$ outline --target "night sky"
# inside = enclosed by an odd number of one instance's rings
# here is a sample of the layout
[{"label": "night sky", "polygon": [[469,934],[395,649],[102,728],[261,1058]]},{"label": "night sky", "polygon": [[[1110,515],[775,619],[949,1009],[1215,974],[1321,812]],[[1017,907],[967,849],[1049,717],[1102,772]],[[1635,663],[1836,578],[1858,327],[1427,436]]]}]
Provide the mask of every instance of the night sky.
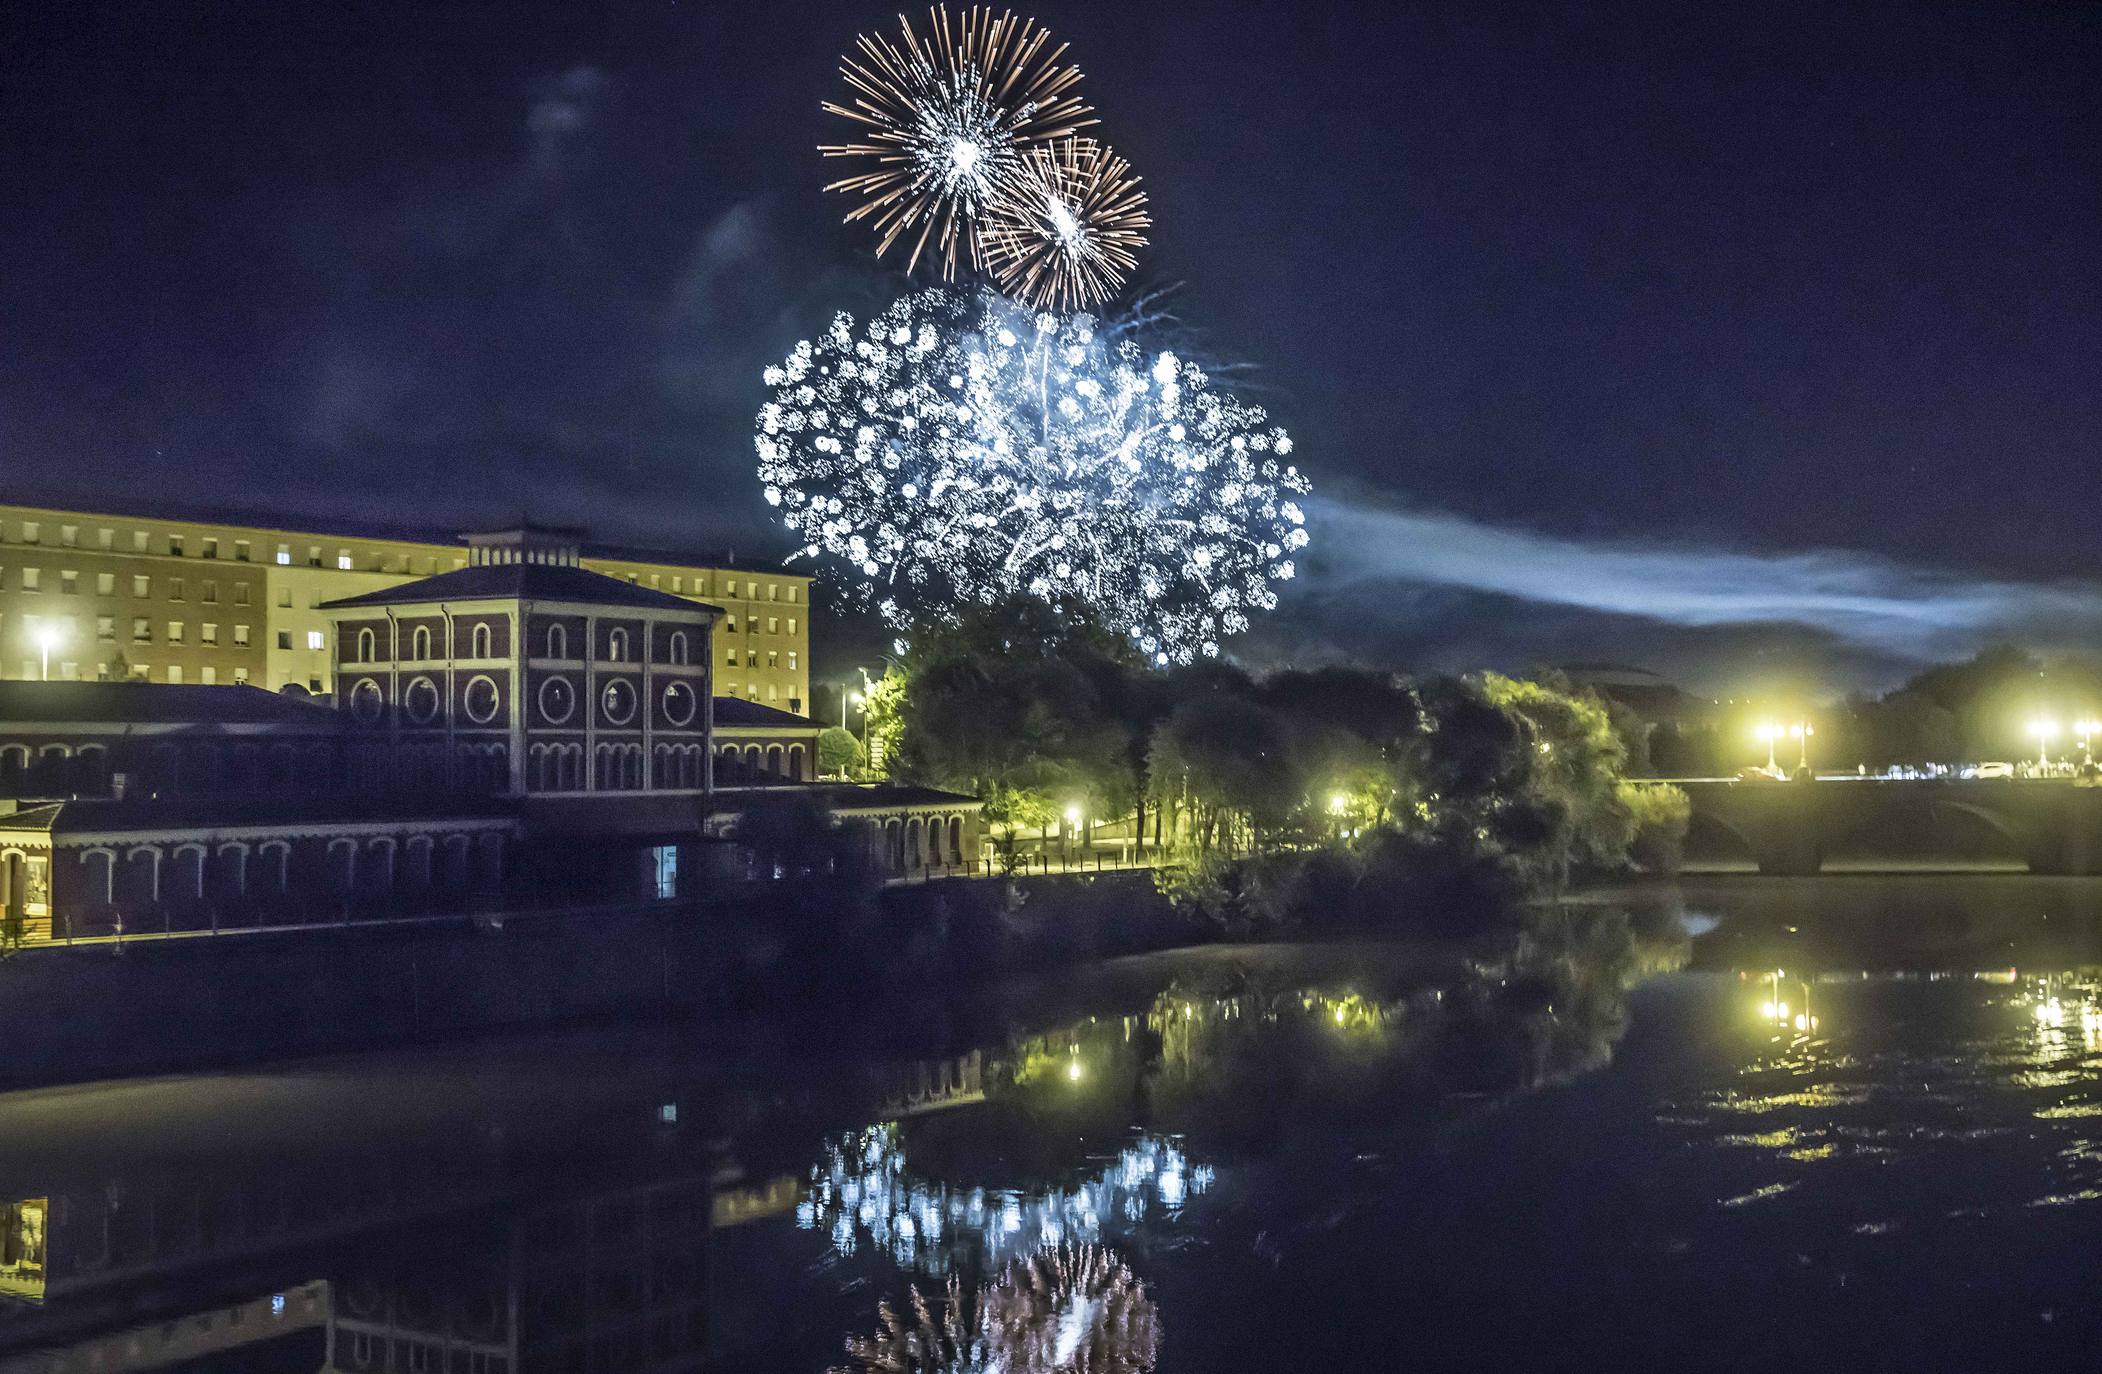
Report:
[{"label": "night sky", "polygon": [[[1144,268],[1213,356],[1255,363],[1258,396],[1293,432],[1320,499],[1306,574],[1241,651],[1254,662],[1348,658],[1416,669],[1606,659],[1642,663],[1714,689],[1795,672],[1837,691],[2007,635],[2042,644],[2102,644],[2095,573],[2102,446],[2102,6],[1175,4],[1057,2],[1031,11],[1071,44],[1107,133],[1147,179],[1156,234]],[[837,58],[859,30],[896,23],[880,4],[17,4],[0,8],[0,493],[13,499],[240,508],[444,529],[518,515],[589,524],[603,539],[753,555],[782,550],[750,471],[760,369],[837,310],[881,305],[905,285],[822,190]],[[863,638],[819,626],[819,671],[835,671]]]}]

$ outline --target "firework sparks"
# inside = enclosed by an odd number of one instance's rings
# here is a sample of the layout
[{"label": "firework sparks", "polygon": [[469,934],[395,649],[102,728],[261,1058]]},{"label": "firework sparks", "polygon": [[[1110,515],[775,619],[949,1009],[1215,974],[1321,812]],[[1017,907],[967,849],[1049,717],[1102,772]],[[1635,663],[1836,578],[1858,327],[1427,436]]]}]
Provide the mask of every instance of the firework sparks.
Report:
[{"label": "firework sparks", "polygon": [[914,228],[908,271],[932,242],[947,278],[954,279],[961,253],[975,269],[985,264],[982,221],[991,208],[1013,194],[1026,152],[1094,124],[1089,107],[1075,92],[1079,69],[1062,62],[1064,44],[1048,49],[1049,33],[1030,20],[974,6],[954,19],[942,6],[931,10],[924,38],[901,16],[901,39],[865,33],[840,68],[851,92],[847,103],[824,102],[823,109],[862,125],[860,141],[820,147],[823,156],[860,159],[875,165],[826,187],[862,197],[846,221],[871,220],[881,254]]},{"label": "firework sparks", "polygon": [[984,229],[988,259],[997,281],[1010,295],[1036,308],[1056,310],[1089,309],[1107,299],[1136,266],[1136,252],[1146,244],[1143,232],[1150,224],[1145,195],[1126,161],[1095,140],[1075,136],[1027,150],[1014,193],[991,206]]},{"label": "firework sparks", "polygon": [[765,497],[803,542],[800,556],[837,558],[894,625],[905,624],[907,601],[938,615],[1024,593],[1054,605],[1082,602],[1162,666],[1218,654],[1220,640],[1248,628],[1247,611],[1275,608],[1274,583],[1294,576],[1293,554],[1309,542],[1298,503],[1309,483],[1289,461],[1292,439],[1258,408],[1212,388],[1204,372],[1168,352],[1149,355],[1131,340],[1110,344],[1087,315],[1032,315],[989,290],[970,295],[937,289],[904,298],[857,330],[846,314],[764,376],[774,395],[759,413],[756,443]]}]

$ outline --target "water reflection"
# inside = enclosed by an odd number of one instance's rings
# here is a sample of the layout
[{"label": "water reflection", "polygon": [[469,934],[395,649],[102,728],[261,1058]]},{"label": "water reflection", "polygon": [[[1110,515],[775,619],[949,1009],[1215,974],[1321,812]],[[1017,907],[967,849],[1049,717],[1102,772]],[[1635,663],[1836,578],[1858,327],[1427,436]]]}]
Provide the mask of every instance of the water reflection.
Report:
[{"label": "water reflection", "polygon": [[903,1308],[882,1304],[877,1334],[848,1340],[849,1366],[834,1374],[976,1374],[1055,1374],[1141,1374],[1153,1368],[1160,1344],[1158,1309],[1126,1265],[1100,1246],[1059,1246],[1009,1265],[981,1294],[972,1295],[952,1276],[941,1298],[932,1300],[916,1285]]},{"label": "water reflection", "polygon": [[1146,986],[1061,999],[1089,1014],[1014,1014],[1015,1029],[962,1046],[934,1033],[920,1058],[757,1049],[732,1058],[668,1031],[658,1039],[580,1034],[558,1056],[442,1051],[366,1058],[328,1073],[187,1080],[77,1095],[88,1152],[37,1143],[69,1107],[0,1116],[0,1130],[32,1147],[0,1164],[16,1200],[0,1214],[0,1374],[207,1366],[292,1371],[473,1370],[475,1374],[821,1367],[846,1355],[851,1369],[1149,1370],[1167,1341],[1196,1338],[1207,1314],[1162,1309],[1161,1277],[1204,1251],[1212,1228],[1263,1221],[1249,1252],[1274,1264],[1303,1207],[1336,1212],[1390,1139],[1606,1064],[1628,1025],[1628,990],[1687,958],[1679,933],[1606,911],[1545,917],[1520,939],[1470,950],[1284,950],[1168,960]]}]

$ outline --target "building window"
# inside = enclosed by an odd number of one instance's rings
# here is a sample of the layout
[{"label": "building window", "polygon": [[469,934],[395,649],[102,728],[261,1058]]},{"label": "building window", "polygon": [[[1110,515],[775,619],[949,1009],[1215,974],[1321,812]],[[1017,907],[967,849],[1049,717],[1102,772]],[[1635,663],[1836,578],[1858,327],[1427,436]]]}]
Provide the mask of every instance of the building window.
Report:
[{"label": "building window", "polygon": [[791,636],[797,635],[797,619],[794,617],[789,617],[787,621],[787,633]]},{"label": "building window", "polygon": [[537,700],[542,717],[549,725],[560,725],[566,723],[573,713],[576,701],[576,693],[570,682],[566,678],[550,677],[542,682],[537,694]]},{"label": "building window", "polygon": [[151,643],[150,622],[146,617],[134,617],[132,624],[132,637],[134,643]]},{"label": "building window", "polygon": [[275,560],[278,565],[285,566],[290,565],[292,558],[290,545],[281,543],[276,547]]},{"label": "building window", "polygon": [[323,566],[322,557],[322,549],[318,546],[309,546],[307,558],[308,566],[318,568]]},{"label": "building window", "polygon": [[22,526],[22,542],[30,544],[40,543],[40,522],[25,521]]},{"label": "building window", "polygon": [[352,553],[348,550],[342,550],[338,553],[336,565],[339,570],[351,570],[353,566]]},{"label": "building window", "polygon": [[213,579],[206,579],[202,585],[202,600],[206,603],[217,603],[217,582]]},{"label": "building window", "polygon": [[679,575],[672,576],[671,590],[675,593],[679,593],[683,591],[683,576]]},{"label": "building window", "polygon": [[183,668],[179,665],[170,665],[167,669],[167,682],[171,685],[180,685],[183,680]]},{"label": "building window", "polygon": [[132,595],[136,598],[145,598],[150,596],[150,577],[135,574],[132,578]]},{"label": "building window", "polygon": [[167,598],[172,601],[181,601],[185,599],[185,590],[183,578],[173,578],[169,580]]},{"label": "building window", "polygon": [[546,656],[551,659],[561,660],[567,658],[566,629],[558,624],[548,627],[546,635]]},{"label": "building window", "polygon": [[237,646],[247,646],[250,642],[250,626],[246,624],[236,624],[233,628],[233,643]]},{"label": "building window", "polygon": [[207,537],[202,542],[202,558],[217,560],[219,553],[219,542],[217,538]]},{"label": "building window", "polygon": [[292,632],[282,630],[277,633],[277,649],[288,651],[292,649]]},{"label": "building window", "polygon": [[185,546],[185,538],[181,535],[169,535],[168,540],[168,551],[171,556],[179,557],[184,554]]},{"label": "building window", "polygon": [[22,591],[27,592],[36,592],[40,590],[40,581],[41,569],[32,567],[25,567],[22,571]]},{"label": "building window", "polygon": [[246,684],[250,681],[249,669],[244,666],[236,666],[233,670],[233,681],[237,684]]},{"label": "building window", "polygon": [[727,580],[725,584],[725,597],[736,597],[738,584],[736,579],[732,578]]},{"label": "building window", "polygon": [[61,579],[60,588],[62,594],[71,595],[77,595],[79,591],[79,573],[74,570],[61,570],[60,575]]},{"label": "building window", "polygon": [[788,667],[791,672],[797,671],[798,667],[798,658],[799,656],[797,651],[789,651],[788,656]]},{"label": "building window", "polygon": [[779,633],[779,618],[770,616],[767,620],[767,632],[771,635]]},{"label": "building window", "polygon": [[795,604],[798,599],[798,587],[792,583],[788,588],[788,600],[791,604]]},{"label": "building window", "polygon": [[116,637],[116,622],[114,616],[98,616],[96,621],[97,627],[97,639],[101,641],[114,641]]},{"label": "building window", "polygon": [[97,573],[96,578],[96,593],[101,596],[114,596],[115,578],[114,573]]},{"label": "building window", "polygon": [[146,530],[134,530],[131,538],[134,552],[144,553],[148,551],[149,535]]},{"label": "building window", "polygon": [[307,649],[312,650],[322,650],[326,648],[326,642],[325,633],[320,630],[309,630],[306,637]]},{"label": "building window", "polygon": [[235,561],[245,563],[252,561],[252,546],[250,541],[244,540],[236,540],[234,546],[234,555]]},{"label": "building window", "polygon": [[735,668],[738,664],[738,652],[734,646],[726,649],[725,666]]},{"label": "building window", "polygon": [[779,667],[779,651],[768,651],[767,656],[767,667],[771,670],[777,670]]},{"label": "building window", "polygon": [[615,628],[610,631],[608,638],[608,660],[614,662],[626,662],[628,657],[627,651],[628,643],[626,630],[619,628]]},{"label": "building window", "polygon": [[218,642],[218,627],[216,623],[206,622],[200,625],[200,641],[203,645],[216,646]]},{"label": "building window", "polygon": [[412,646],[411,658],[418,661],[428,661],[432,657],[431,652],[432,640],[429,628],[425,626],[417,626],[412,633]]},{"label": "building window", "polygon": [[671,900],[677,897],[677,845],[661,845],[653,848],[652,854],[655,894],[658,900]]},{"label": "building window", "polygon": [[675,632],[670,636],[669,647],[669,662],[675,665],[685,665],[689,663],[687,638],[683,632]]},{"label": "building window", "polygon": [[726,616],[725,623],[725,628],[728,633],[736,633],[738,629],[737,617],[733,614]]},{"label": "building window", "polygon": [[692,688],[686,682],[674,681],[666,686],[663,695],[663,714],[668,723],[675,727],[689,726],[697,713],[697,698]]},{"label": "building window", "polygon": [[494,681],[486,675],[477,675],[468,683],[463,696],[463,709],[470,720],[477,724],[486,724],[494,720],[501,705],[501,697]]},{"label": "building window", "polygon": [[624,679],[614,679],[606,684],[602,694],[602,714],[610,724],[617,726],[625,725],[635,716],[636,696],[633,686]]},{"label": "building window", "polygon": [[77,547],[78,539],[78,527],[74,525],[61,525],[60,530],[60,542],[63,547]]},{"label": "building window", "polygon": [[438,714],[440,699],[438,688],[430,678],[419,676],[410,683],[403,697],[404,711],[412,722],[419,725],[428,724]]},{"label": "building window", "polygon": [[778,583],[768,583],[768,601],[778,601]]},{"label": "building window", "polygon": [[168,621],[167,626],[167,642],[171,644],[180,644],[184,642],[184,621]]},{"label": "building window", "polygon": [[758,665],[758,655],[757,651],[747,649],[745,657],[745,666],[749,668],[756,668]]},{"label": "building window", "polygon": [[98,531],[98,546],[105,550],[113,549],[115,532],[112,528],[103,528]]},{"label": "building window", "polygon": [[210,685],[216,685],[216,667],[207,664],[200,669],[200,679],[203,684]]},{"label": "building window", "polygon": [[483,659],[493,657],[493,636],[490,626],[485,623],[478,623],[472,629],[472,658]]},{"label": "building window", "polygon": [[358,662],[369,663],[376,660],[376,635],[370,628],[359,630],[356,641]]},{"label": "building window", "polygon": [[767,689],[767,699],[770,703],[778,701],[778,690],[776,685],[772,684],[768,684]]},{"label": "building window", "polygon": [[354,685],[350,693],[349,703],[352,714],[357,718],[368,723],[378,721],[384,710],[384,696],[377,682],[369,678],[362,678]]}]

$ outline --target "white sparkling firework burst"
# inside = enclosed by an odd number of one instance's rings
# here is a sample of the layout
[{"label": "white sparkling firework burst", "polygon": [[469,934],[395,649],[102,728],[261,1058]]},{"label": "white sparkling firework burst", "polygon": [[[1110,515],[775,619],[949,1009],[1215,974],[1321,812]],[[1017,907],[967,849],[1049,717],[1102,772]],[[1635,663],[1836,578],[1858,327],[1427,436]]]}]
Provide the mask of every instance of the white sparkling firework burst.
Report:
[{"label": "white sparkling firework burst", "polygon": [[1292,440],[1259,409],[1212,387],[1203,371],[1171,353],[1148,354],[1132,341],[1107,340],[1089,315],[1032,314],[995,293],[935,290],[907,296],[859,327],[846,314],[764,374],[773,396],[759,412],[756,441],[765,496],[803,543],[800,556],[836,558],[850,571],[853,586],[901,628],[911,607],[940,614],[1022,593],[1055,605],[1082,602],[1162,666],[1218,654],[1220,640],[1247,628],[1249,612],[1275,607],[1274,583],[1294,576],[1294,555],[1308,542],[1299,498],[1309,483],[1290,459]]}]

